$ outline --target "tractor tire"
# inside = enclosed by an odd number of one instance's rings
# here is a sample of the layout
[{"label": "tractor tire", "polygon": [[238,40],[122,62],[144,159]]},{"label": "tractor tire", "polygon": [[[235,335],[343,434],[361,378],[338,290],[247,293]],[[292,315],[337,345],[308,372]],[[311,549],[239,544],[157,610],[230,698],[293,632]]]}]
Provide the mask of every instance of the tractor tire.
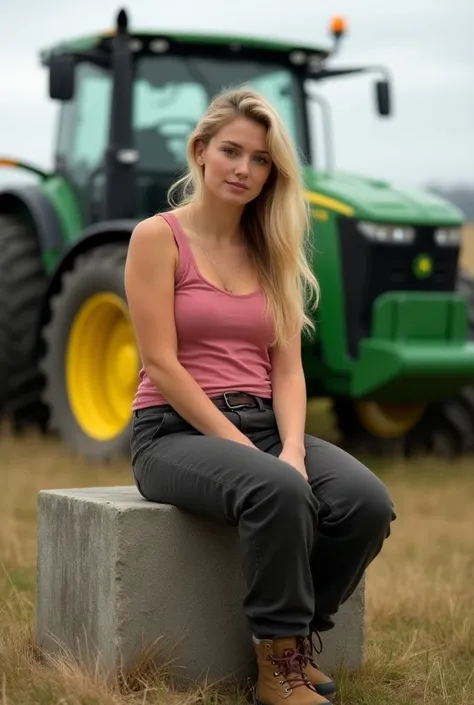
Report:
[{"label": "tractor tire", "polygon": [[[2,261],[2,247],[0,244],[0,416],[3,415],[7,401],[8,395],[8,381],[13,360],[10,348],[10,342],[12,338],[10,318],[6,303],[8,299],[8,286],[2,276],[3,272]],[[1,230],[0,232],[0,243],[2,238]]]},{"label": "tractor tire", "polygon": [[404,435],[393,438],[388,438],[376,436],[364,426],[357,412],[356,404],[353,399],[346,397],[336,397],[333,401],[332,409],[339,437],[338,445],[348,452],[358,455],[366,454],[370,456],[391,457],[397,456],[402,457],[406,455],[406,449],[405,445],[406,439]]},{"label": "tractor tire", "polygon": [[37,363],[38,357],[35,348],[37,327],[40,307],[46,284],[46,277],[37,240],[33,229],[21,219],[12,215],[0,215],[0,412],[12,423],[14,431],[19,431],[31,423],[38,425],[45,431],[47,424],[47,410],[41,402],[42,377]]},{"label": "tractor tire", "polygon": [[[410,430],[396,438],[388,438],[376,437],[365,428],[358,417],[354,401],[348,398],[336,398],[333,402],[333,411],[341,438],[340,445],[350,452],[381,456],[397,455],[408,458],[419,454],[455,458],[474,451],[474,385],[469,385],[453,396],[438,402],[428,404],[422,417]],[[466,297],[468,308],[468,338],[474,340],[474,276],[462,270],[458,278],[457,290]]]},{"label": "tractor tire", "polygon": [[124,281],[124,274],[127,246],[122,244],[112,244],[98,247],[78,258],[73,269],[63,275],[60,292],[51,300],[51,318],[44,330],[45,352],[40,366],[45,378],[44,400],[50,409],[50,426],[68,446],[85,459],[107,461],[130,454],[131,405],[138,384],[139,356],[126,301]]}]

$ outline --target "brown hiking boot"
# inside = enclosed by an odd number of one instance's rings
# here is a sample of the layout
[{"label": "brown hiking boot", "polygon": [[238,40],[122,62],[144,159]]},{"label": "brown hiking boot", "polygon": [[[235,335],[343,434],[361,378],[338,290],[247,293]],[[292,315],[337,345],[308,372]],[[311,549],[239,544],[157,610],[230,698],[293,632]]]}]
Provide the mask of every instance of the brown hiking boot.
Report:
[{"label": "brown hiking boot", "polygon": [[300,637],[285,637],[273,639],[262,639],[259,644],[254,643],[259,673],[256,688],[256,705],[331,705],[325,697],[318,694],[305,674],[306,659],[302,652]]},{"label": "brown hiking boot", "polygon": [[[305,674],[320,695],[330,700],[334,698],[336,691],[336,687],[334,681],[326,675],[320,670],[318,665],[313,658],[313,652],[320,654],[322,650],[322,642],[319,634],[316,630],[311,629],[309,636],[301,639],[301,651],[306,663],[305,670]],[[313,633],[318,637],[320,647],[318,651],[313,640]]]}]

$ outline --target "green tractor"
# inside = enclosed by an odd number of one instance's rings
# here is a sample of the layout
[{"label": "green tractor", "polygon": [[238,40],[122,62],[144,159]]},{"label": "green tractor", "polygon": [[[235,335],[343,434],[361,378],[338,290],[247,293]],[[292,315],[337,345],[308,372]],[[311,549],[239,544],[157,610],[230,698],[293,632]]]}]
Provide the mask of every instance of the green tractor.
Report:
[{"label": "green tractor", "polygon": [[406,453],[418,445],[427,451],[443,446],[453,453],[467,452],[474,436],[474,405],[471,385],[474,381],[474,344],[469,344],[469,308],[473,302],[471,282],[461,277],[458,268],[462,215],[454,206],[429,194],[397,190],[385,182],[335,172],[332,167],[322,169],[314,163],[309,114],[310,102],[318,101],[325,117],[324,102],[313,92],[319,81],[362,73],[375,73],[375,101],[380,116],[390,115],[390,85],[388,73],[382,67],[332,67],[328,61],[345,29],[340,19],[333,24],[334,45],[327,49],[252,38],[129,30],[126,12],[121,10],[113,31],[59,44],[41,54],[49,73],[49,96],[61,103],[53,174],[6,158],[0,163],[34,172],[38,183],[4,188],[0,193],[0,409],[18,431],[32,422],[55,432],[82,457],[105,459],[128,452],[132,400],[137,384],[140,361],[125,297],[123,275],[129,237],[137,221],[165,208],[168,186],[184,170],[186,139],[213,95],[224,87],[245,83],[266,95],[281,113],[301,154],[316,244],[315,270],[323,289],[315,336],[304,339],[304,363],[309,398],[331,398],[343,445],[374,450],[400,445]]}]

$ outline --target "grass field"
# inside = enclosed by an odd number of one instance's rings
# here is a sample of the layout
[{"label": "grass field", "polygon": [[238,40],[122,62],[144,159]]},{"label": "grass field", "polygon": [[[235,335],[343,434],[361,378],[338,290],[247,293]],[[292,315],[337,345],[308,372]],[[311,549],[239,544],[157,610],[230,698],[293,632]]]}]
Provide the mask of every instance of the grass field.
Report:
[{"label": "grass field", "polygon": [[474,274],[474,224],[471,224],[464,228],[463,237],[463,242],[461,254],[461,262],[464,267]]},{"label": "grass field", "polygon": [[[370,463],[372,468],[385,480],[396,503],[398,518],[383,552],[368,571],[367,655],[366,664],[360,673],[340,674],[337,705],[470,705],[474,702],[474,519],[474,468],[471,460],[456,464],[420,460],[410,464]],[[98,679],[84,673],[72,661],[50,661],[37,651],[32,638],[35,612],[36,496],[39,489],[99,485],[131,484],[131,476],[127,463],[113,465],[85,464],[74,458],[55,440],[24,439],[21,443],[3,435],[1,439],[2,474],[0,546],[1,571],[0,582],[1,613],[0,624],[0,705],[205,705],[243,702],[211,690],[178,694],[169,689],[157,675],[133,675],[114,686],[107,687]]]},{"label": "grass field", "polygon": [[[386,482],[395,501],[398,517],[384,550],[368,571],[367,656],[363,669],[357,673],[339,675],[338,705],[474,705],[474,458],[456,463],[431,460],[393,463],[365,460]],[[57,440],[28,437],[20,441],[0,434],[2,490],[0,494],[0,705],[230,705],[242,702],[211,690],[177,694],[156,673],[133,674],[109,686],[83,671],[72,660],[51,660],[35,648],[33,636],[35,614],[36,502],[39,489],[105,485],[131,484],[132,478],[127,462],[112,465],[86,464],[71,456]],[[474,227],[467,230],[462,256],[463,264],[474,273]],[[334,435],[326,414],[315,420],[325,438]]]}]

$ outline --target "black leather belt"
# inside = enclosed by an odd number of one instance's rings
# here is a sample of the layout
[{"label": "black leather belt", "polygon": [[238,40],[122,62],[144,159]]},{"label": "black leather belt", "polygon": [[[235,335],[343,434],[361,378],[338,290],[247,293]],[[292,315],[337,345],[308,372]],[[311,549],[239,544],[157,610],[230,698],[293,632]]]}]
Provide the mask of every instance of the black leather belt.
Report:
[{"label": "black leather belt", "polygon": [[211,401],[220,409],[226,408],[233,411],[249,408],[272,408],[272,398],[263,398],[250,394],[238,392],[227,392],[217,397],[211,398]]},{"label": "black leather belt", "polygon": [[[220,410],[226,410],[237,411],[252,408],[257,408],[261,409],[268,408],[272,409],[272,399],[260,397],[251,394],[236,392],[227,392],[219,396],[210,399]],[[138,410],[134,412],[137,418],[144,412],[152,409],[156,412],[161,413],[177,413],[171,405],[166,404],[147,407]]]}]

